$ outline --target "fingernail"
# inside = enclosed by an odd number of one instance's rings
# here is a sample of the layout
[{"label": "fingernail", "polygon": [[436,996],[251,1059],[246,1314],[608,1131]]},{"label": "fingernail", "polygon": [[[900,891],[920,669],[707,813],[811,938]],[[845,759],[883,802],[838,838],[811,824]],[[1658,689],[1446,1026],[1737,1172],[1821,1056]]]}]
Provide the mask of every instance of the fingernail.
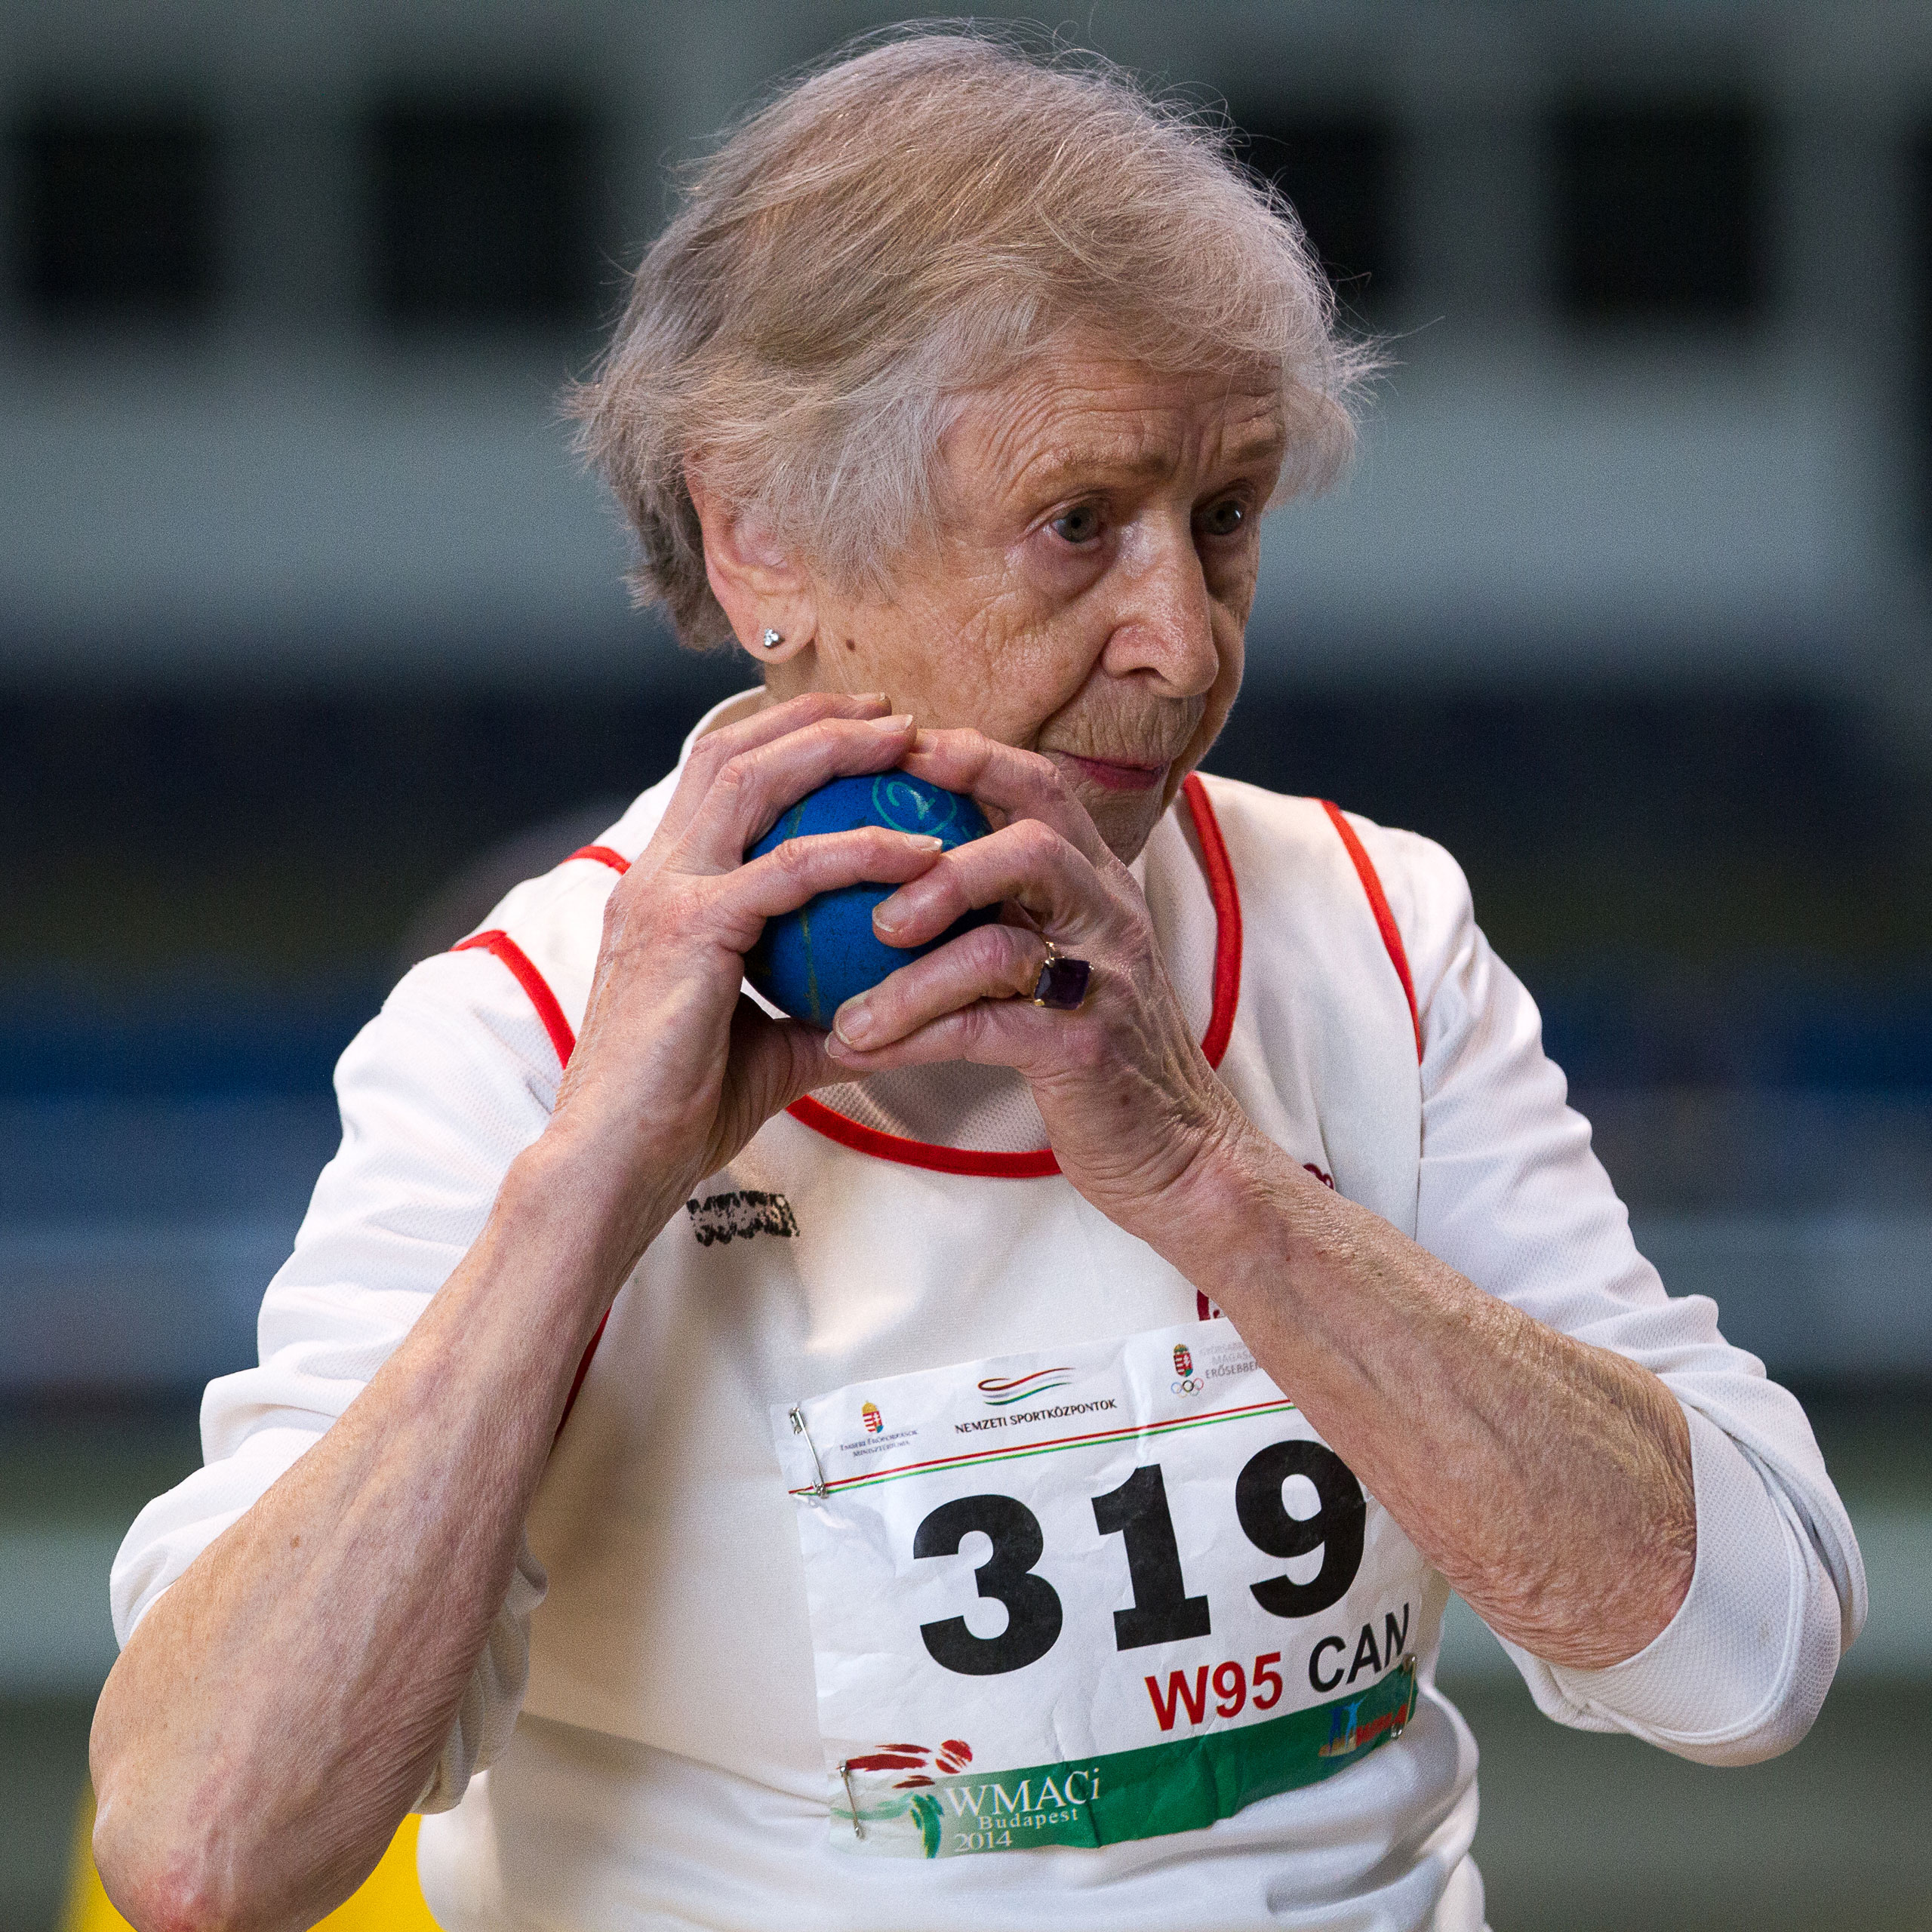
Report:
[{"label": "fingernail", "polygon": [[903,732],[912,724],[910,714],[898,713],[872,721],[875,728],[886,732]]},{"label": "fingernail", "polygon": [[889,933],[900,929],[906,923],[907,909],[903,903],[895,895],[880,902],[873,909],[872,921],[875,929],[881,933]]},{"label": "fingernail", "polygon": [[858,1046],[874,1031],[874,1020],[866,1000],[861,996],[846,1002],[835,1014],[833,1031],[838,1038],[848,1045]]},{"label": "fingernail", "polygon": [[944,841],[941,838],[933,835],[905,834],[907,844],[915,849],[938,851],[944,849]]}]

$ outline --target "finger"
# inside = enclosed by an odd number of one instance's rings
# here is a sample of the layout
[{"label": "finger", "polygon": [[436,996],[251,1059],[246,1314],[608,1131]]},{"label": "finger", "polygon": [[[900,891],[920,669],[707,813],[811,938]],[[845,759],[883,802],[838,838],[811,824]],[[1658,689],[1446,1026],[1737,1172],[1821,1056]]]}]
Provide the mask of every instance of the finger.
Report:
[{"label": "finger", "polygon": [[1026,1074],[1063,1051],[1064,1038],[1049,1030],[1056,1016],[1035,1008],[1024,999],[980,999],[929,1020],[900,1036],[865,1050],[848,1044],[834,1031],[823,1036],[827,1063],[839,1069],[834,1078],[844,1081],[902,1068],[956,1062],[1011,1067]]},{"label": "finger", "polygon": [[1026,817],[1047,823],[1097,865],[1110,854],[1092,819],[1051,758],[998,743],[974,730],[922,731],[903,764],[907,771],[951,789],[968,792],[983,804],[991,806],[1009,822]]},{"label": "finger", "polygon": [[1118,912],[1109,887],[1089,860],[1058,832],[1038,818],[1025,817],[988,836],[955,848],[874,909],[873,922],[879,937],[890,944],[912,946],[932,940],[970,910],[1004,902],[1016,903],[1064,944],[1075,947],[1115,932]]},{"label": "finger", "polygon": [[719,768],[732,757],[750,752],[786,734],[831,718],[866,719],[890,712],[890,698],[884,693],[848,694],[814,691],[759,710],[751,715],[707,733],[694,744],[662,822],[662,835],[675,841],[701,805]]},{"label": "finger", "polygon": [[989,999],[1007,1001],[1030,994],[1051,951],[1043,937],[1023,928],[995,924],[978,928],[921,958],[897,970],[867,992],[847,1001],[834,1015],[834,1038],[827,1048],[836,1059],[841,1047],[875,1053],[944,1017]]},{"label": "finger", "polygon": [[764,1122],[818,1085],[850,1077],[825,1054],[826,1034],[802,1021],[772,1018],[763,1013],[748,996],[741,994],[731,1023],[732,1056],[743,1072],[743,1099],[749,1118],[728,1126],[720,1166]]},{"label": "finger", "polygon": [[688,869],[724,872],[742,864],[745,851],[775,823],[782,813],[804,795],[836,777],[880,772],[898,764],[915,735],[910,716],[902,715],[866,720],[826,718],[732,756],[718,766],[709,791],[677,848],[675,862]]},{"label": "finger", "polygon": [[795,911],[820,894],[863,883],[898,884],[913,878],[934,863],[943,848],[939,838],[879,826],[864,826],[848,831],[787,839],[768,853],[734,869],[706,888],[715,894],[712,903],[731,927],[734,941],[748,928],[749,934],[734,949],[741,952],[756,940],[758,928],[766,920]]}]

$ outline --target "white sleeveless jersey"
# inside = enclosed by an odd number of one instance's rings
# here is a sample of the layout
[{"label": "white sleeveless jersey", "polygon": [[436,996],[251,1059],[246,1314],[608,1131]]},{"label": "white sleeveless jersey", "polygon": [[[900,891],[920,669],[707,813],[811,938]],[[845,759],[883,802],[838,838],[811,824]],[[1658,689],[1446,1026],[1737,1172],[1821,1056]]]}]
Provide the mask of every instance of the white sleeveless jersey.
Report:
[{"label": "white sleeveless jersey", "polygon": [[[1480,1927],[1473,1741],[1432,1682],[1445,1590],[1392,1529],[1370,1544],[1376,1603],[1336,1635],[1287,1624],[1275,1666],[1336,1699],[1408,1672],[1415,1692],[1354,1761],[1195,1829],[992,1857],[869,1859],[839,1840],[841,1757],[823,1740],[827,1571],[807,1575],[799,1489],[774,1448],[774,1414],[852,1415],[854,1468],[893,1446],[893,1380],[1020,1358],[1054,1367],[1100,1343],[1193,1324],[1239,1344],[1187,1280],[1083,1201],[1040,1146],[923,1143],[868,1119],[863,1091],[835,1089],[774,1119],[664,1228],[617,1300],[586,1363],[528,1524],[528,1551],[427,1801],[420,1854],[426,1895],[454,1927],[999,1928]],[[1571,1672],[1517,1658],[1542,1707],[1567,1723],[1627,1730],[1712,1762],[1764,1755],[1802,1733],[1863,1610],[1857,1548],[1797,1405],[1718,1335],[1709,1303],[1669,1300],[1646,1266],[1537,1041],[1534,1008],[1481,941],[1456,869],[1436,848],[1309,801],[1195,778],[1136,867],[1183,1005],[1232,1094],[1288,1156],[1533,1314],[1657,1368],[1684,1399],[1691,1422],[1700,1537],[1696,1580],[1678,1619],[1644,1654],[1607,1672]],[[457,953],[416,969],[342,1062],[345,1144],[263,1308],[262,1367],[213,1385],[204,1413],[208,1466],[143,1513],[115,1568],[116,1623],[124,1637],[159,1592],[347,1405],[478,1232],[507,1162],[543,1129],[589,994],[607,897],[655,826],[676,774],[641,797],[602,842],[513,892]],[[1199,1680],[1146,1676],[1155,1721],[1192,1721]],[[936,1730],[910,1785],[946,1784]],[[1208,1345],[1161,1336],[1179,1367]],[[1241,1697],[1266,1674],[1243,1652]]]}]

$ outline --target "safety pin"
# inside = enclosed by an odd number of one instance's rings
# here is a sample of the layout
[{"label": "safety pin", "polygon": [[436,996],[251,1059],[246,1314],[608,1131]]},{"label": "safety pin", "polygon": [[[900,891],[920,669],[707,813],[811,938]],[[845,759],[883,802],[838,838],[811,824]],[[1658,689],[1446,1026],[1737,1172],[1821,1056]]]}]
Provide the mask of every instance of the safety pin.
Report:
[{"label": "safety pin", "polygon": [[1418,1698],[1418,1690],[1415,1679],[1417,1660],[1414,1653],[1408,1653],[1402,1657],[1398,1666],[1398,1672],[1407,1672],[1411,1678],[1408,1694],[1388,1734],[1391,1741],[1401,1738],[1413,1717]]},{"label": "safety pin", "polygon": [[862,1841],[865,1836],[865,1832],[859,1816],[858,1804],[850,1777],[849,1761],[842,1761],[838,1767],[844,1784],[855,1835]]},{"label": "safety pin", "polygon": [[805,1423],[801,1405],[794,1404],[789,1409],[789,1414],[795,1433],[804,1438],[811,1458],[817,1480],[808,1491],[815,1501],[821,1501],[829,1493],[829,1488],[815,1445],[813,1442]]}]

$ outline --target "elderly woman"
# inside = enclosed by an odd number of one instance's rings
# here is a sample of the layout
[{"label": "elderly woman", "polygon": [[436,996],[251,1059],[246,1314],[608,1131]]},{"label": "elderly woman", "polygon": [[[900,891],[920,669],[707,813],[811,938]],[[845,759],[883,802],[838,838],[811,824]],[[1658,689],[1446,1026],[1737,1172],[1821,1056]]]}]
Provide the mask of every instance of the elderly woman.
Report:
[{"label": "elderly woman", "polygon": [[[1263,513],[1346,457],[1353,365],[1295,225],[1203,130],[1103,71],[968,37],[920,35],[874,45],[776,97],[721,146],[649,256],[581,420],[638,537],[638,582],[694,648],[737,642],[761,671],[598,843],[509,895],[481,932],[411,972],[340,1063],[344,1143],[263,1309],[260,1364],[210,1389],[205,1468],[143,1514],[113,1577],[124,1644],[94,1729],[100,1869],[137,1926],[303,1926],[354,1889],[414,1807],[426,1895],[448,1927],[1017,1928],[1480,1927],[1475,1745],[1432,1677],[1451,1588],[1495,1629],[1549,1715],[1721,1764],[1783,1750],[1807,1727],[1863,1608],[1858,1552],[1799,1407],[1640,1259],[1519,984],[1490,952],[1446,854],[1321,804],[1195,775],[1236,697]],[[844,1003],[827,1033],[755,1004],[741,982],[766,922],[859,881],[884,884],[877,934],[918,948],[974,909],[1003,909]],[[979,800],[996,829],[962,846],[882,823],[746,853],[795,801],[833,778],[898,771]]]}]

